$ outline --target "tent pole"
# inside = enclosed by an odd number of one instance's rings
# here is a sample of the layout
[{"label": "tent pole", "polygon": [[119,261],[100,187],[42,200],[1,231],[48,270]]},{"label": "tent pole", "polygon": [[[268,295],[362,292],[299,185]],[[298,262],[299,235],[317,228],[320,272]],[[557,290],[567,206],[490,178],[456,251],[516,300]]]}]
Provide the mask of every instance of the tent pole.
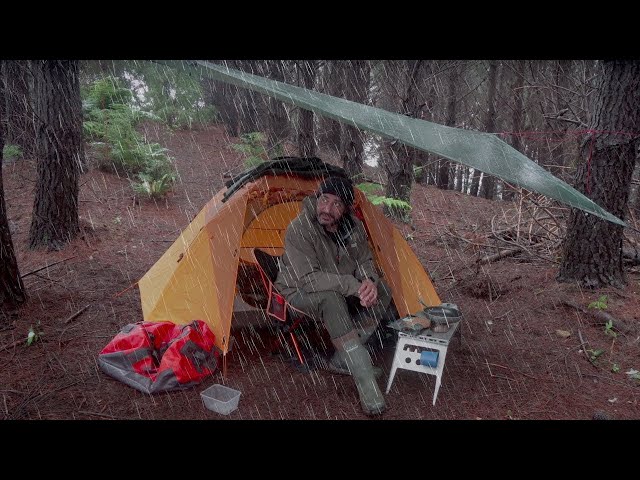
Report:
[{"label": "tent pole", "polygon": [[223,356],[223,369],[222,371],[223,379],[226,379],[227,365],[227,363],[226,358],[227,360],[226,353]]}]

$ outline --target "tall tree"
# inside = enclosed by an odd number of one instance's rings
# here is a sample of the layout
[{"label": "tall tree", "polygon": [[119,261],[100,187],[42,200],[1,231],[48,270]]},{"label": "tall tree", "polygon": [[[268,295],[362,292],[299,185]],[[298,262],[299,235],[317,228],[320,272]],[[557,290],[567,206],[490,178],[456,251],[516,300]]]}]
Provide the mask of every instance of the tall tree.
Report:
[{"label": "tall tree", "polygon": [[[447,107],[445,124],[452,127],[455,126],[456,118],[456,105],[457,85],[459,80],[458,75],[458,71],[456,63],[451,63],[448,78],[448,86],[449,86]],[[449,188],[450,164],[447,160],[441,159],[439,167],[437,183],[438,188],[443,189]]]},{"label": "tall tree", "polygon": [[[298,148],[300,157],[310,157],[315,156],[317,147],[314,132],[314,113],[306,109],[298,109],[299,116],[298,135]],[[308,89],[313,89],[315,82],[316,75],[319,65],[318,61],[297,61],[298,82],[301,87]]]},{"label": "tall tree", "polygon": [[[265,121],[260,122],[263,118],[266,120],[266,107],[265,102],[260,99],[260,94],[256,93],[249,89],[238,89],[239,125],[239,135],[260,131],[262,131]],[[243,60],[235,61],[237,69],[253,74],[264,75],[263,68],[263,61]]]},{"label": "tall tree", "polygon": [[[576,172],[575,188],[618,217],[624,219],[636,156],[640,127],[640,61],[605,61],[603,65],[603,73],[594,105],[590,131],[581,146],[581,155],[583,159]],[[558,281],[575,281],[584,286],[596,288],[609,285],[620,287],[626,283],[622,260],[623,227],[572,208],[568,223]]]},{"label": "tall tree", "polygon": [[[239,87],[226,82],[215,81],[211,81],[208,85],[209,94],[207,96],[210,100],[212,104],[218,108],[219,117],[225,128],[225,132],[228,137],[237,137],[239,134],[240,124],[238,108],[239,102]],[[235,62],[231,61],[212,60],[213,63],[218,63],[232,68],[236,68]]]},{"label": "tall tree", "polygon": [[[418,85],[420,85],[425,63],[421,60],[414,60],[406,61],[385,61],[385,68],[388,79],[383,85],[380,100],[381,106],[387,110],[401,113],[411,116],[417,116],[422,107],[423,102],[420,101]],[[384,143],[383,167],[387,174],[387,184],[385,196],[409,202],[414,176],[412,156],[415,154],[415,150],[409,148],[397,141],[386,141]],[[387,209],[388,213],[394,216],[399,216],[400,212],[393,209]]]},{"label": "tall tree", "polygon": [[[364,160],[364,149],[363,132],[355,126],[344,124],[342,129],[341,138],[340,155],[343,167],[351,178],[362,173]],[[359,103],[366,104],[367,100],[370,80],[370,63],[366,60],[352,60],[345,73],[344,98]]]},{"label": "tall tree", "polygon": [[4,76],[6,85],[5,100],[6,107],[5,116],[6,129],[5,134],[5,143],[19,145],[24,154],[30,156],[34,154],[34,139],[35,135],[33,127],[30,89],[31,77],[30,62],[26,60],[3,61]]},{"label": "tall tree", "polygon": [[[277,155],[284,154],[284,143],[288,138],[290,131],[290,125],[288,116],[285,108],[284,103],[272,97],[265,95],[264,100],[266,105],[268,122],[267,123],[267,133],[268,147],[270,152]],[[266,61],[265,68],[265,76],[274,80],[283,82],[285,79],[285,68],[284,61],[280,60]]]},{"label": "tall tree", "polygon": [[84,161],[84,149],[82,123],[82,108],[79,79],[79,61],[54,60],[44,61],[34,61],[35,83],[35,112],[37,132],[38,177],[29,238],[30,249],[44,246],[50,249],[59,249],[78,233],[79,228],[78,209],[78,183],[80,167]]},{"label": "tall tree", "polygon": [[[524,154],[524,145],[522,140],[524,120],[524,98],[525,64],[526,60],[517,60],[511,63],[513,80],[512,85],[512,97],[514,101],[512,112],[512,128],[511,143],[514,148]],[[513,189],[505,185],[503,192],[503,200],[512,200],[516,197]]]},{"label": "tall tree", "polygon": [[[324,63],[323,67],[319,71],[320,88],[318,89],[323,93],[337,97],[344,97],[344,73],[346,68],[348,68],[349,61],[341,60],[332,60]],[[318,120],[319,125],[318,140],[321,146],[339,155],[341,142],[341,134],[342,124],[335,120],[321,115]]]},{"label": "tall tree", "polygon": [[[495,132],[496,124],[496,111],[495,107],[497,83],[498,62],[494,61],[489,61],[489,79],[487,101],[487,108],[485,112],[485,116],[484,123],[485,131],[491,133]],[[480,192],[481,196],[488,199],[493,199],[495,195],[495,177],[486,174],[483,175],[482,186]]]},{"label": "tall tree", "polygon": [[[11,234],[9,227],[5,200],[4,195],[2,167],[3,162],[4,134],[3,124],[5,100],[4,93],[4,82],[2,72],[2,62],[0,59],[0,312],[4,312],[7,307],[13,307],[22,303],[26,300],[26,295],[15,256]],[[0,316],[0,322],[4,318]]]}]

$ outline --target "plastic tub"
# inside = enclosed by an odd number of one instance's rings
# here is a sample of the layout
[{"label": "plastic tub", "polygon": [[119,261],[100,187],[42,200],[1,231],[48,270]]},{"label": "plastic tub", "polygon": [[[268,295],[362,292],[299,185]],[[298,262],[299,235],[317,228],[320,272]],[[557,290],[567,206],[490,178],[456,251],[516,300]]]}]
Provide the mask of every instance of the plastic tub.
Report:
[{"label": "plastic tub", "polygon": [[201,392],[201,397],[206,408],[215,412],[226,415],[237,409],[241,392],[237,390],[219,384],[215,384]]}]

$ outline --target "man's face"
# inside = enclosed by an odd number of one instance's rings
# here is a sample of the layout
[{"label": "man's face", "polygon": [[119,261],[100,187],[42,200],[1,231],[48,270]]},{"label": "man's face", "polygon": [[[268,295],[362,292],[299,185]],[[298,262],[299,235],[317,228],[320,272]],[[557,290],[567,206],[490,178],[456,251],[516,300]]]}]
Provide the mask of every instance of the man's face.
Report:
[{"label": "man's face", "polygon": [[342,200],[338,196],[328,193],[324,193],[318,197],[316,210],[318,222],[329,231],[336,231],[338,223],[340,219],[346,211],[346,206]]}]

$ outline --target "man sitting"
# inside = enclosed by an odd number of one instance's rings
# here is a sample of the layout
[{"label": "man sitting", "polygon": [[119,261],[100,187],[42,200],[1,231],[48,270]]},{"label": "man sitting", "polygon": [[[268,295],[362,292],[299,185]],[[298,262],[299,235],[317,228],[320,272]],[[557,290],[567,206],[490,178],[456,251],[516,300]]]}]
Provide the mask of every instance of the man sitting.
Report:
[{"label": "man sitting", "polygon": [[353,186],[349,179],[341,177],[329,177],[320,184],[317,193],[304,198],[302,211],[290,224],[286,231],[284,251],[275,285],[291,305],[322,321],[328,332],[336,352],[329,362],[330,369],[339,373],[352,374],[359,394],[361,405],[365,413],[371,415],[381,414],[386,408],[385,401],[375,379],[377,368],[373,366],[368,351],[364,344],[375,331],[380,321],[387,316],[391,307],[391,293],[385,282],[378,277],[364,226],[351,212],[354,197]]}]

